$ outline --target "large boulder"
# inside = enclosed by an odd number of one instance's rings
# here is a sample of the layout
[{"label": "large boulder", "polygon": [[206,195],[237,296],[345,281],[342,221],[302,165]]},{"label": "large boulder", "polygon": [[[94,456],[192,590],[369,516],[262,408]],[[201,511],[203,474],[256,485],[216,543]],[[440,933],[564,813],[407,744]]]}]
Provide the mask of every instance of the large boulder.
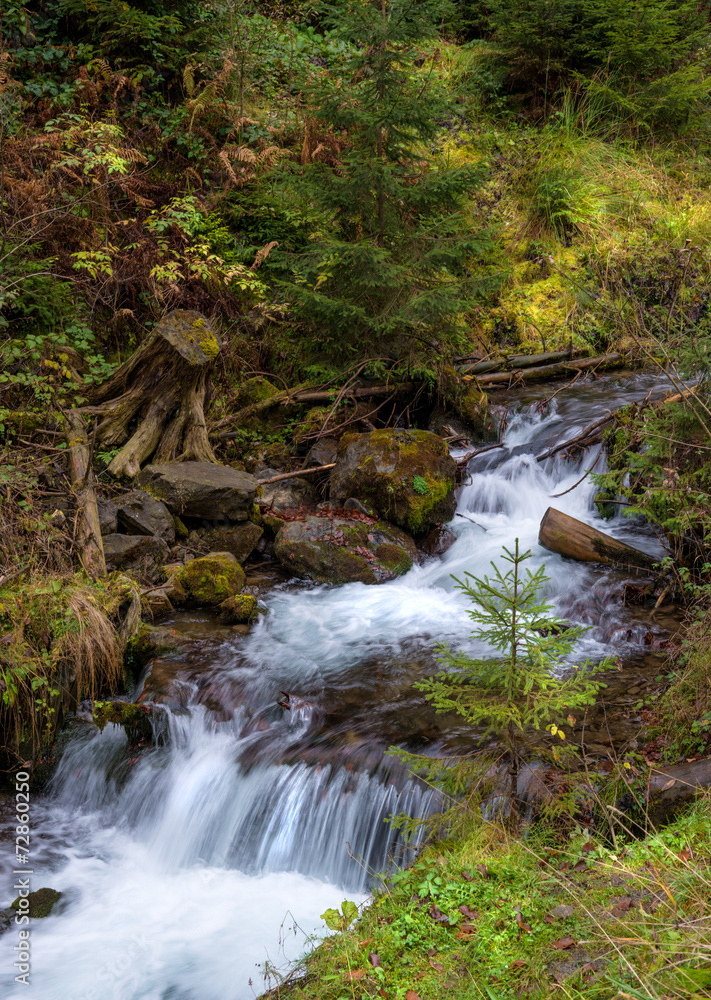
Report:
[{"label": "large boulder", "polygon": [[347,434],[340,441],[336,465],[331,475],[331,498],[337,502],[353,497],[374,508],[384,519],[405,529],[414,535],[424,535],[439,523],[448,521],[453,517],[456,507],[454,491],[456,463],[450,456],[447,444],[443,439],[427,431],[385,429],[363,434]]},{"label": "large boulder", "polygon": [[211,552],[231,552],[239,563],[243,564],[251,554],[264,533],[264,529],[248,521],[239,524],[229,525],[222,525],[206,529],[201,539]]},{"label": "large boulder", "polygon": [[107,568],[111,570],[116,569],[131,570],[148,577],[153,578],[157,572],[167,560],[169,555],[168,545],[162,538],[140,535],[108,534],[103,537],[103,545]]},{"label": "large boulder", "polygon": [[302,521],[284,522],[275,541],[275,554],[284,567],[296,575],[313,579],[317,582],[340,584],[356,581],[371,584],[387,581],[408,571],[418,555],[414,542],[407,534],[391,525],[380,522],[372,524],[346,518],[311,516]]},{"label": "large boulder", "polygon": [[201,604],[216,605],[239,593],[244,586],[246,579],[244,571],[232,554],[228,552],[215,552],[190,561],[176,574],[176,581],[189,598]]},{"label": "large boulder", "polygon": [[168,544],[172,544],[175,539],[175,529],[173,516],[164,503],[145,492],[140,490],[134,490],[120,497],[117,505],[117,519],[118,525],[122,532],[131,535],[158,536],[164,539]]},{"label": "large boulder", "polygon": [[256,479],[248,473],[207,462],[186,462],[147,466],[137,477],[139,484],[162,499],[173,514],[210,519],[247,520],[254,500],[257,487]]}]

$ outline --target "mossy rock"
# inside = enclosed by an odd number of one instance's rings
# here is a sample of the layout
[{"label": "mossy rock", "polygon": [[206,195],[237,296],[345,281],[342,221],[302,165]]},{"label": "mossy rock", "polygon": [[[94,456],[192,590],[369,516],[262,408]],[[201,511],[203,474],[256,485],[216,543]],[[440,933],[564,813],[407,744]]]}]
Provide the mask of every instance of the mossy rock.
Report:
[{"label": "mossy rock", "polygon": [[339,446],[336,466],[331,475],[331,498],[337,502],[353,497],[374,508],[383,519],[404,529],[416,536],[426,534],[437,524],[451,520],[457,507],[454,492],[456,463],[450,456],[447,444],[443,439],[427,431],[407,431],[384,429],[365,434],[348,434],[342,438]]},{"label": "mossy rock", "polygon": [[394,578],[408,571],[418,555],[414,542],[408,535],[394,526],[380,522],[370,524],[360,520],[311,516],[302,521],[287,521],[280,530],[275,543],[275,554],[285,568],[296,575],[312,579],[317,582],[340,584],[351,582],[377,584]]},{"label": "mossy rock", "polygon": [[39,919],[49,916],[52,910],[63,894],[56,890],[45,887],[30,893],[26,898],[29,905],[29,909],[22,905],[22,897],[18,896],[11,904],[12,909],[26,913],[30,918]]},{"label": "mossy rock", "polygon": [[451,366],[445,366],[437,383],[441,399],[447,410],[455,414],[478,439],[487,440],[496,437],[492,422],[489,418],[489,401],[485,392],[478,387],[476,381],[462,376]]},{"label": "mossy rock", "polygon": [[258,612],[258,604],[257,600],[254,596],[246,594],[240,594],[223,601],[220,607],[220,617],[223,622],[227,624],[248,624],[256,619]]},{"label": "mossy rock", "polygon": [[214,552],[191,561],[176,574],[176,581],[191,599],[201,604],[216,605],[239,593],[245,584],[245,574],[235,557],[230,552]]},{"label": "mossy rock", "polygon": [[152,740],[153,736],[153,731],[150,719],[151,711],[147,706],[117,700],[95,702],[92,711],[92,720],[101,732],[108,723],[123,727],[130,742],[136,742],[141,738]]}]

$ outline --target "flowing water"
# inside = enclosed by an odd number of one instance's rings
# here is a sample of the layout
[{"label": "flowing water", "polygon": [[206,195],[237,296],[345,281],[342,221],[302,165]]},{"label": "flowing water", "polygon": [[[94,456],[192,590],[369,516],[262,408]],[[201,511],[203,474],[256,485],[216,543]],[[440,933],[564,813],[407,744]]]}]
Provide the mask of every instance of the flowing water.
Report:
[{"label": "flowing water", "polygon": [[[592,501],[595,489],[589,477],[565,494],[597,459],[596,471],[603,468],[597,445],[579,460],[536,460],[553,442],[568,439],[601,414],[658,387],[652,376],[608,377],[561,392],[541,413],[534,395],[513,403],[503,447],[479,456],[470,467],[451,528],[457,540],[443,557],[430,559],[400,579],[384,585],[311,586],[294,580],[275,587],[262,596],[269,610],[247,637],[229,632],[206,614],[182,614],[172,624],[187,630],[208,626],[213,643],[200,656],[156,663],[142,693],[163,703],[160,744],[130,759],[123,730],[113,726],[79,735],[64,753],[49,793],[35,797],[32,815],[32,889],[48,885],[64,893],[53,915],[32,925],[32,995],[43,1000],[245,1000],[262,992],[265,963],[283,964],[303,951],[305,936],[323,928],[318,914],[346,898],[363,899],[374,873],[408,855],[383,819],[396,811],[418,816],[432,807],[431,796],[383,755],[394,741],[435,750],[444,743],[468,738],[455,724],[436,719],[412,689],[412,682],[434,668],[432,645],[440,639],[474,651],[466,602],[451,577],[482,573],[515,538],[532,551],[531,569],[546,564],[548,594],[562,615],[591,625],[578,653],[595,659],[613,652],[639,668],[642,637],[664,633],[646,614],[622,606],[620,574],[564,561],[537,546],[539,522],[549,504],[589,523],[600,523]],[[11,974],[16,933],[0,938],[0,994],[11,999],[28,995]],[[601,527],[649,551],[660,552],[654,535],[642,525],[618,517]],[[11,865],[0,868],[0,904],[13,899]],[[3,822],[8,843],[13,837],[7,812]]]}]

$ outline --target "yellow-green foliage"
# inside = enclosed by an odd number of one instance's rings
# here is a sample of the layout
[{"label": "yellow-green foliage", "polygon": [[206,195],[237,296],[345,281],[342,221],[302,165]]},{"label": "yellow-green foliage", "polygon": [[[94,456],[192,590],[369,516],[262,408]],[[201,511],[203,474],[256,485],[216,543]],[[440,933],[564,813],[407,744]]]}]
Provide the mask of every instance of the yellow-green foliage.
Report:
[{"label": "yellow-green foliage", "polygon": [[705,995],[709,983],[708,952],[711,942],[711,885],[707,862],[710,823],[707,803],[656,835],[613,848],[603,837],[593,837],[579,828],[564,840],[540,831],[526,842],[506,840],[495,827],[479,826],[465,842],[433,844],[408,869],[386,879],[353,928],[326,939],[305,963],[307,977],[291,982],[289,990],[273,994],[295,1000],[367,1000],[385,995],[400,1000],[453,997],[459,1000],[546,1000],[559,994],[573,1000],[610,1000],[614,997],[685,999]]}]

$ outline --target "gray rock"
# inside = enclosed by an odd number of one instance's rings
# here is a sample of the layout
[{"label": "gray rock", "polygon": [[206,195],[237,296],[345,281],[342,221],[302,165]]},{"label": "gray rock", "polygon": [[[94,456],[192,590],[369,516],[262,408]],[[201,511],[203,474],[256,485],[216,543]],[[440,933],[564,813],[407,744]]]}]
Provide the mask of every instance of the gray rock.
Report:
[{"label": "gray rock", "polygon": [[150,465],[143,469],[137,478],[140,485],[149,489],[163,500],[173,514],[193,517],[239,521],[246,521],[255,498],[257,484],[255,477],[245,472],[211,463],[197,462]]},{"label": "gray rock", "polygon": [[335,462],[338,448],[338,442],[337,438],[325,437],[315,442],[309,451],[306,460],[306,467],[326,465]]},{"label": "gray rock", "polygon": [[102,536],[112,534],[117,532],[117,519],[118,509],[116,504],[110,501],[99,501],[98,505],[99,523]]},{"label": "gray rock", "polygon": [[0,910],[0,935],[1,935],[11,928],[16,914],[15,910],[11,908]]},{"label": "gray rock", "polygon": [[169,551],[167,543],[162,538],[137,535],[110,534],[103,537],[104,552],[107,564],[110,569],[131,569],[141,572],[147,576],[153,576],[160,567],[168,561]]},{"label": "gray rock", "polygon": [[125,533],[132,535],[157,536],[162,538],[171,545],[175,539],[175,529],[173,516],[164,503],[141,490],[135,490],[122,496],[117,504],[117,516],[118,524]]},{"label": "gray rock", "polygon": [[380,522],[373,524],[351,519],[309,516],[304,520],[285,522],[278,532],[274,548],[275,554],[284,567],[296,575],[310,578],[318,582],[341,584],[354,581],[373,584],[387,581],[408,571],[418,555],[414,542],[408,535],[391,525]]},{"label": "gray rock", "polygon": [[343,503],[343,509],[357,511],[366,515],[367,516],[376,516],[371,508],[368,507],[352,496]]},{"label": "gray rock", "polygon": [[557,919],[566,919],[575,915],[576,909],[573,905],[561,904],[550,911],[550,915]]},{"label": "gray rock", "polygon": [[[296,509],[303,506],[313,505],[317,499],[317,493],[313,486],[305,479],[295,478],[274,483],[261,485],[258,499],[260,504],[266,504],[274,510],[285,510]],[[259,478],[270,478],[266,474]]]},{"label": "gray rock", "polygon": [[453,545],[456,540],[454,534],[445,527],[441,525],[432,529],[426,537],[420,544],[420,547],[425,554],[431,556],[441,556]]},{"label": "gray rock", "polygon": [[240,564],[244,563],[254,550],[264,532],[262,528],[249,521],[235,525],[226,525],[207,529],[202,540],[209,551],[231,552]]}]

